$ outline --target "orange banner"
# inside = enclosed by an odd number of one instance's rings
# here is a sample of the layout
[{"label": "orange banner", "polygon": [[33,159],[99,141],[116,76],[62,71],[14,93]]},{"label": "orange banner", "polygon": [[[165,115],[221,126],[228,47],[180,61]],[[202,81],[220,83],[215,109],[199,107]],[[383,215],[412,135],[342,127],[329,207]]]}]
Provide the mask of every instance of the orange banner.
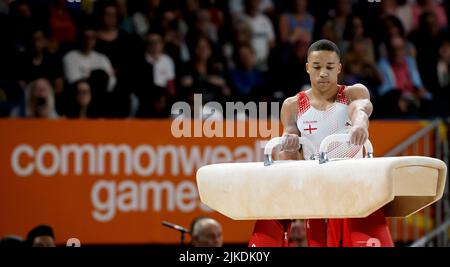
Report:
[{"label": "orange banner", "polygon": [[[253,221],[234,221],[208,209],[199,200],[195,179],[196,170],[203,165],[218,162],[243,161],[262,161],[261,141],[268,140],[259,134],[255,137],[181,137],[177,138],[172,135],[172,122],[168,120],[63,120],[55,121],[33,120],[0,120],[0,236],[15,234],[25,237],[28,231],[38,224],[50,224],[54,229],[58,243],[65,243],[68,238],[77,238],[84,244],[121,244],[125,243],[140,244],[174,244],[179,242],[179,233],[160,225],[163,220],[175,223],[188,228],[193,218],[200,215],[212,216],[222,222],[225,243],[246,243],[252,231]],[[419,122],[373,121],[370,127],[370,137],[375,149],[375,156],[381,155],[424,126]]]}]

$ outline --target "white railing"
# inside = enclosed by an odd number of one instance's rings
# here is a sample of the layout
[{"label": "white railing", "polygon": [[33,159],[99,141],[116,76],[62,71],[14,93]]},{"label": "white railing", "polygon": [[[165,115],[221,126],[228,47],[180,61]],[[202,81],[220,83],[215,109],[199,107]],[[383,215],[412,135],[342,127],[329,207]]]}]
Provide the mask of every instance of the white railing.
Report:
[{"label": "white railing", "polygon": [[[412,246],[448,246],[448,240],[447,232],[450,218],[449,197],[449,187],[447,183],[443,197],[440,201],[409,217],[400,219],[396,218],[390,219],[390,228],[393,239],[398,243],[402,242],[405,244],[413,242]],[[385,154],[384,156],[395,156],[420,155],[438,158],[444,161],[448,167],[449,159],[449,149],[447,136],[443,134],[447,128],[442,120],[436,119],[428,125]]]}]

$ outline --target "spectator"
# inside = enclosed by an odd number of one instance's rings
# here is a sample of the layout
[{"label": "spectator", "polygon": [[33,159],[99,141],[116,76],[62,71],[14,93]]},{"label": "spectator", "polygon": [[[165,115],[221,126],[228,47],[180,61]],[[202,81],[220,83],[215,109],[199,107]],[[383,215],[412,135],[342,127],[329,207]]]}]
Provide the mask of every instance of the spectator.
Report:
[{"label": "spectator", "polygon": [[280,39],[282,43],[294,43],[298,41],[304,35],[303,39],[312,40],[312,36],[314,29],[314,23],[315,21],[313,16],[307,12],[308,0],[290,0],[291,6],[288,12],[284,14],[280,17],[279,28],[280,35]]},{"label": "spectator", "polygon": [[34,118],[38,118],[55,119],[59,117],[55,109],[55,101],[53,89],[49,81],[43,78],[39,78],[28,85],[25,90],[25,97],[24,102],[14,109],[12,111],[11,117]]},{"label": "spectator", "polygon": [[117,7],[119,15],[119,22],[118,27],[120,32],[121,31],[128,33],[126,34],[130,34],[134,33],[134,30],[132,22],[131,17],[129,17],[128,8],[128,0],[117,0]]},{"label": "spectator", "polygon": [[374,49],[372,39],[366,35],[363,21],[360,17],[355,15],[350,15],[347,20],[346,25],[343,36],[344,38],[343,42],[341,42],[341,50],[344,55],[347,52],[351,43],[355,42],[362,45],[365,51],[364,52],[369,60],[374,61],[375,57]]},{"label": "spectator", "polygon": [[378,94],[381,96],[387,93],[388,91],[396,89],[401,90],[402,94],[415,101],[418,107],[426,101],[431,101],[432,96],[428,90],[424,87],[415,61],[413,57],[407,55],[404,38],[399,37],[394,37],[388,45],[388,58],[383,58],[377,63],[383,79],[383,84],[378,89]]},{"label": "spectator", "polygon": [[195,218],[191,226],[192,245],[195,247],[222,247],[223,245],[222,227],[217,221],[211,218],[205,217]]},{"label": "spectator", "polygon": [[372,96],[375,96],[376,90],[382,83],[382,78],[377,68],[373,55],[367,52],[367,43],[362,39],[358,39],[360,40],[355,40],[350,43],[347,51],[344,55],[342,60],[343,62],[342,83],[345,84],[352,84],[361,83],[366,85],[370,92]]},{"label": "spectator", "polygon": [[27,236],[26,242],[28,246],[33,247],[55,247],[55,238],[52,227],[48,225],[38,225],[29,232]]},{"label": "spectator", "polygon": [[161,34],[161,29],[160,24],[161,18],[163,11],[161,4],[161,0],[146,0],[144,5],[136,10],[138,11],[132,15],[132,20],[134,31],[144,40],[146,36],[149,32],[157,32]]},{"label": "spectator", "polygon": [[51,33],[51,39],[57,43],[63,45],[63,51],[65,47],[68,47],[76,42],[76,28],[74,22],[72,21],[71,14],[65,9],[66,0],[51,0],[49,20],[50,27]]},{"label": "spectator", "polygon": [[93,108],[92,103],[92,96],[91,87],[87,80],[81,80],[74,83],[73,88],[73,92],[71,100],[74,102],[72,108],[68,112],[67,116],[70,118],[92,118],[97,117]]},{"label": "spectator", "polygon": [[61,93],[63,90],[63,83],[62,60],[58,54],[51,54],[48,50],[48,39],[44,31],[40,29],[37,29],[32,32],[29,44],[25,53],[24,53],[21,65],[20,75],[21,83],[23,87],[30,82],[40,77],[48,79],[55,87],[55,93]]},{"label": "spectator", "polygon": [[260,12],[258,8],[261,0],[245,0],[245,10],[246,18],[249,24],[252,31],[252,36],[251,43],[252,47],[255,52],[256,64],[259,69],[264,71],[268,69],[268,63],[267,61],[269,57],[270,51],[275,45],[275,34],[273,25],[269,18],[265,15]]},{"label": "spectator", "polygon": [[247,97],[251,94],[258,95],[255,91],[256,90],[263,85],[264,81],[262,72],[256,69],[255,60],[255,55],[252,49],[249,45],[242,45],[237,48],[236,53],[236,67],[230,71],[230,82],[233,89],[234,93],[239,99],[243,97]]},{"label": "spectator", "polygon": [[288,52],[287,60],[284,66],[276,70],[276,76],[280,78],[279,84],[283,89],[285,96],[294,95],[310,84],[310,79],[305,67],[307,62],[307,51],[310,44],[309,40],[298,40]]},{"label": "spectator", "polygon": [[108,74],[109,77],[108,82],[108,90],[109,92],[113,91],[116,85],[116,77],[110,61],[105,55],[97,52],[94,49],[97,39],[97,34],[94,29],[86,27],[81,32],[79,49],[68,52],[63,58],[63,64],[65,77],[68,82],[72,83],[79,80],[88,78],[93,70],[101,70]]},{"label": "spectator", "polygon": [[231,37],[229,41],[225,44],[223,48],[225,57],[228,61],[227,63],[229,67],[234,67],[233,56],[235,54],[234,49],[242,45],[251,45],[252,32],[249,24],[247,20],[241,19],[236,19],[232,25]]},{"label": "spectator", "polygon": [[[229,8],[230,12],[233,16],[238,16],[245,12],[245,1],[247,0],[234,0],[232,1],[228,1]],[[275,8],[272,0],[260,0],[262,1],[258,1],[257,8],[258,12],[264,13],[270,16],[274,14],[275,12]]]},{"label": "spectator", "polygon": [[438,55],[440,39],[442,40],[443,32],[439,30],[439,27],[437,19],[434,13],[424,12],[420,18],[419,28],[410,34],[410,39],[414,44],[417,50],[417,59],[418,69],[421,75],[425,87],[430,89],[433,94],[438,85],[436,83],[437,72],[436,74],[436,66],[438,59]]},{"label": "spectator", "polygon": [[206,8],[210,14],[211,21],[217,29],[219,29],[223,27],[225,22],[224,13],[221,11],[226,8],[226,4],[225,1],[209,0],[204,0],[203,3],[203,8]]},{"label": "spectator", "polygon": [[448,27],[448,22],[446,13],[444,8],[434,0],[417,0],[417,2],[413,7],[413,28],[416,29],[419,27],[420,17],[422,13],[427,12],[434,13],[437,19],[439,27],[440,28],[442,29]]},{"label": "spectator", "polygon": [[344,33],[346,24],[348,17],[352,12],[352,6],[350,0],[337,0],[335,7],[330,13],[331,17],[323,26],[322,31],[323,38],[328,38],[330,37],[334,39],[328,39],[338,44],[340,44],[344,37]]},{"label": "spectator", "polygon": [[175,66],[173,61],[163,50],[164,46],[163,41],[160,35],[155,33],[150,33],[147,37],[147,47],[145,55],[145,59],[148,64],[152,66],[153,70],[152,77],[153,75],[153,83],[158,86],[166,89],[166,94],[170,96],[174,96],[176,92],[175,89]]},{"label": "spectator", "polygon": [[156,33],[151,33],[147,36],[146,43],[147,50],[133,69],[133,90],[139,101],[139,106],[136,117],[168,117],[167,106],[167,101],[176,95],[175,80],[175,66],[173,60],[167,54],[163,53],[163,42],[160,35]]},{"label": "spectator", "polygon": [[[96,19],[100,25],[97,34],[97,40],[95,46],[95,50],[104,55],[107,56],[112,65],[115,74],[120,82],[123,73],[129,65],[131,59],[134,59],[137,55],[136,50],[139,51],[140,47],[134,41],[127,33],[119,29],[119,13],[117,4],[113,1],[98,1],[96,7],[95,12],[97,15]],[[138,47],[139,49],[132,49]]]},{"label": "spectator", "polygon": [[381,1],[381,2],[383,9],[384,14],[395,16],[401,21],[407,35],[409,33],[413,30],[413,10],[412,5],[407,3],[408,0],[383,0],[385,1]]},{"label": "spectator", "polygon": [[[381,24],[382,24],[380,28],[382,32],[380,37],[382,38],[378,42],[378,57],[383,58],[387,57],[387,46],[393,38],[398,37],[405,39],[406,37],[405,31],[403,26],[400,20],[394,16],[387,16],[382,19]],[[407,55],[412,56],[414,59],[416,56],[416,49],[414,45],[409,41],[405,40],[405,47]]]},{"label": "spectator", "polygon": [[161,26],[165,35],[163,37],[165,45],[165,50],[169,56],[173,59],[176,67],[186,63],[190,60],[190,54],[186,40],[186,35],[188,30],[188,26],[186,23],[179,15],[176,11],[164,11],[162,18]]},{"label": "spectator", "polygon": [[450,40],[445,40],[440,43],[439,49],[439,57],[436,65],[437,73],[437,78],[438,86],[436,92],[437,105],[439,110],[438,115],[443,116],[450,116],[450,105],[447,103],[450,103]]},{"label": "spectator", "polygon": [[12,34],[11,38],[13,42],[16,51],[24,52],[26,44],[28,39],[31,34],[32,30],[36,25],[33,15],[32,10],[27,0],[15,0],[10,5],[10,27],[12,27],[11,34]]},{"label": "spectator", "polygon": [[205,38],[201,38],[196,42],[195,51],[192,60],[184,69],[180,82],[183,91],[182,94],[200,93],[204,96],[202,98],[205,102],[212,101],[223,101],[225,97],[230,95],[230,90],[225,79],[224,67],[222,63],[214,58],[212,52],[211,43]]},{"label": "spectator", "polygon": [[289,246],[292,247],[307,247],[306,229],[305,222],[306,221],[298,219],[292,221],[290,231],[290,239]]},{"label": "spectator", "polygon": [[191,26],[195,24],[196,16],[197,18],[197,12],[201,9],[199,0],[187,0],[185,1],[181,1],[181,8],[182,16],[188,25]]},{"label": "spectator", "polygon": [[218,30],[214,24],[212,23],[209,11],[206,9],[200,9],[196,14],[195,18],[195,22],[189,30],[186,37],[186,41],[189,48],[191,54],[194,54],[195,48],[197,41],[201,38],[207,38],[210,43],[211,43],[214,55],[217,57],[222,57],[222,49],[219,43]]},{"label": "spectator", "polygon": [[[9,80],[0,80],[0,117],[7,117],[14,114],[11,112],[18,107],[20,104],[24,105],[24,92],[23,87],[19,85],[19,83],[12,80],[8,81]],[[18,116],[18,114],[15,115]]]}]

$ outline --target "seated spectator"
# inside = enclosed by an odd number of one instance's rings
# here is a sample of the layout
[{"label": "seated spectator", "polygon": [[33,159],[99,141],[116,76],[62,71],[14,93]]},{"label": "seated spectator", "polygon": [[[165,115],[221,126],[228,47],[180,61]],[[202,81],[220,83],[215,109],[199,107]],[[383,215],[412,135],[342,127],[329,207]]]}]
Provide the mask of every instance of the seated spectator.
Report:
[{"label": "seated spectator", "polygon": [[344,33],[344,39],[340,45],[341,50],[344,55],[348,50],[351,43],[356,42],[360,45],[362,45],[364,49],[365,57],[371,61],[375,61],[375,55],[374,51],[373,42],[371,38],[367,36],[365,30],[363,21],[360,17],[355,15],[352,15],[348,17]]},{"label": "seated spectator", "polygon": [[448,27],[448,19],[444,8],[438,3],[434,0],[417,0],[417,3],[413,5],[413,29],[417,29],[419,27],[420,17],[424,12],[430,12],[435,14],[438,22],[439,28],[443,29],[444,28]]},{"label": "seated spectator", "polygon": [[109,59],[114,70],[115,75],[119,81],[124,76],[131,61],[140,56],[141,43],[134,39],[127,33],[119,29],[119,11],[118,6],[115,1],[97,1],[95,4],[95,18],[99,26],[97,33],[97,38],[95,46],[95,50],[104,55]]},{"label": "seated spectator", "polygon": [[438,55],[440,40],[444,37],[445,32],[439,29],[438,21],[434,13],[428,12],[424,12],[420,17],[420,21],[419,28],[410,34],[409,38],[414,44],[417,50],[417,54],[416,58],[419,72],[425,87],[430,89],[433,94],[438,86],[436,83],[436,66],[438,59]]},{"label": "seated spectator", "polygon": [[213,57],[211,44],[207,38],[200,38],[195,45],[195,49],[192,61],[184,68],[180,81],[181,89],[181,94],[201,93],[202,97],[205,102],[212,101],[223,101],[225,97],[230,96],[230,90],[225,79],[224,68],[223,64]]},{"label": "seated spectator", "polygon": [[[163,11],[163,8],[161,4],[161,0],[148,0],[146,1],[140,1],[144,3],[144,4],[136,9],[137,12],[134,13],[131,18],[133,26],[135,33],[139,35],[144,40],[149,32],[154,32],[161,33],[160,23]],[[131,2],[139,2],[137,1],[128,1]]]},{"label": "seated spectator", "polygon": [[23,0],[18,0],[11,2],[10,7],[10,14],[9,12],[10,19],[11,37],[10,37],[16,51],[24,51],[28,39],[31,33],[37,22],[34,17],[29,1]]},{"label": "seated spectator", "polygon": [[130,16],[129,18],[128,1],[129,0],[117,0],[117,5],[119,16],[119,25],[118,23],[119,30],[123,31],[129,34],[135,33],[134,32],[132,21]]},{"label": "seated spectator", "polygon": [[12,110],[11,117],[34,118],[39,118],[54,119],[59,117],[55,109],[55,104],[54,93],[53,88],[49,82],[49,81],[43,78],[39,78],[28,85],[25,90],[25,97],[24,102],[14,109]]},{"label": "seated spectator", "polygon": [[284,94],[285,97],[297,94],[304,86],[308,86],[310,83],[310,79],[308,74],[306,71],[307,55],[307,51],[310,45],[310,41],[306,39],[301,39],[295,43],[288,52],[286,62],[283,67],[270,71],[275,71],[276,77],[280,77],[278,84],[283,88]]},{"label": "seated spectator", "polygon": [[280,17],[279,28],[280,35],[280,39],[282,43],[294,43],[298,41],[304,35],[303,39],[307,39],[312,40],[312,35],[313,33],[315,20],[313,16],[307,12],[308,0],[290,0],[291,6],[288,12],[284,14]]},{"label": "seated spectator", "polygon": [[329,39],[339,45],[342,41],[344,37],[344,33],[348,17],[349,17],[352,12],[352,4],[350,0],[336,0],[335,3],[335,7],[330,11],[331,18],[326,21],[322,28],[322,38],[333,38]]},{"label": "seated spectator", "polygon": [[175,79],[175,66],[173,61],[168,55],[163,52],[163,42],[160,35],[156,33],[151,33],[147,35],[146,44],[146,51],[145,53],[133,68],[133,82],[132,86],[135,94],[139,102],[139,106],[136,117],[166,117],[169,115],[166,111],[168,104],[169,98],[176,96]]},{"label": "seated spectator", "polygon": [[382,0],[381,3],[383,9],[383,13],[389,15],[395,16],[401,21],[407,35],[409,33],[413,30],[413,9],[411,4],[406,2],[408,2],[408,0]]},{"label": "seated spectator", "polygon": [[361,83],[367,86],[372,96],[375,96],[376,90],[382,83],[382,78],[377,68],[376,62],[374,60],[373,54],[367,53],[367,49],[366,44],[361,38],[359,41],[355,40],[350,43],[348,49],[347,53],[344,54],[342,61],[343,61],[342,82],[344,84],[352,84]]},{"label": "seated spectator", "polygon": [[438,61],[436,66],[438,87],[436,91],[436,95],[438,110],[439,111],[438,115],[443,116],[450,116],[450,104],[449,106],[450,100],[450,40],[445,40],[440,43],[439,49],[439,56]]},{"label": "seated spectator", "polygon": [[245,18],[248,22],[250,26],[252,33],[251,45],[255,53],[256,67],[261,70],[265,72],[268,68],[268,60],[271,50],[271,49],[275,47],[275,34],[273,25],[270,19],[264,14],[260,12],[258,8],[260,0],[245,0]]},{"label": "seated spectator", "polygon": [[57,111],[61,114],[64,104],[63,94],[64,88],[64,75],[62,69],[62,60],[59,53],[51,53],[49,50],[48,39],[44,31],[38,28],[33,31],[30,42],[21,60],[19,74],[19,84],[25,88],[27,84],[39,78],[46,78],[53,86],[55,90],[55,103]]},{"label": "seated spectator", "polygon": [[19,83],[14,81],[0,80],[0,117],[7,117],[12,115],[12,110],[14,110],[18,105],[23,104],[24,98],[24,92],[23,87],[19,85]]},{"label": "seated spectator", "polygon": [[93,70],[102,70],[107,73],[109,77],[108,84],[108,90],[109,92],[113,91],[116,85],[116,77],[110,61],[106,56],[95,51],[94,49],[97,39],[97,32],[91,28],[84,28],[81,32],[79,48],[68,52],[63,58],[63,64],[65,77],[68,82],[72,83],[79,80],[88,78]]},{"label": "seated spectator", "polygon": [[56,94],[61,93],[63,90],[64,79],[63,81],[62,62],[61,57],[57,54],[50,53],[48,49],[48,39],[45,32],[41,29],[37,29],[32,32],[29,44],[22,58],[20,73],[20,80],[23,87],[30,82],[38,78],[46,78],[54,85]]},{"label": "seated spectator", "polygon": [[93,108],[92,103],[92,98],[91,87],[87,80],[81,80],[76,82],[73,86],[71,94],[72,96],[70,101],[73,102],[71,109],[68,112],[67,117],[72,118],[90,118],[97,117]]},{"label": "seated spectator", "polygon": [[29,232],[27,236],[26,242],[28,246],[33,247],[55,247],[55,238],[52,227],[48,225],[38,225]]},{"label": "seated spectator", "polygon": [[[387,16],[381,19],[381,28],[380,26],[381,33],[380,40],[378,40],[378,58],[382,58],[387,57],[387,45],[393,38],[398,37],[405,39],[406,35],[404,28],[401,22],[397,17],[393,16]],[[415,58],[416,56],[416,49],[414,45],[409,41],[405,40],[405,46],[407,55],[411,56]]]},{"label": "seated spectator", "polygon": [[189,30],[186,36],[186,43],[188,47],[189,51],[191,55],[195,54],[197,42],[200,38],[206,38],[210,43],[211,48],[213,54],[215,58],[223,58],[223,53],[222,48],[219,42],[219,34],[216,25],[212,22],[210,12],[206,9],[199,9],[195,14],[194,21],[193,25],[189,25]]},{"label": "seated spectator", "polygon": [[[243,15],[241,14],[245,12],[245,0],[234,0],[230,1],[227,1],[229,6],[228,8],[229,8],[231,15],[236,16]],[[275,14],[275,9],[274,4],[272,0],[260,0],[259,2],[258,0],[257,8],[258,12],[264,13],[270,16]]]},{"label": "seated spectator", "polygon": [[199,217],[194,219],[191,225],[192,246],[197,247],[223,247],[223,239],[222,228],[219,222],[214,219],[207,217]]},{"label": "seated spectator", "polygon": [[391,90],[397,89],[402,91],[402,95],[407,95],[416,100],[417,103],[423,104],[427,101],[431,101],[432,97],[431,93],[424,87],[419,73],[414,58],[408,55],[406,51],[405,42],[401,37],[394,37],[388,45],[388,58],[383,58],[379,60],[378,67],[383,78],[383,84],[378,89],[378,94],[382,96]]},{"label": "seated spectator", "polygon": [[231,38],[225,43],[223,47],[224,55],[227,61],[227,65],[230,67],[234,67],[234,63],[233,58],[235,53],[234,49],[235,49],[241,45],[247,45],[251,44],[252,32],[249,24],[247,20],[243,19],[235,19],[232,23],[231,33],[230,31]]},{"label": "seated spectator", "polygon": [[242,45],[236,49],[236,54],[235,59],[236,63],[236,67],[230,70],[230,83],[234,93],[239,99],[242,97],[247,97],[251,94],[259,93],[254,91],[263,85],[264,81],[263,77],[263,73],[256,68],[255,59],[255,53],[249,45]]},{"label": "seated spectator", "polygon": [[163,50],[164,46],[163,41],[160,35],[155,33],[152,33],[147,36],[147,48],[145,56],[146,63],[152,66],[153,71],[152,75],[154,84],[158,86],[166,89],[166,93],[170,96],[174,96],[176,92],[175,89],[175,66],[173,61]]},{"label": "seated spectator", "polygon": [[64,47],[67,47],[74,44],[76,41],[76,28],[74,22],[72,21],[71,14],[65,9],[66,0],[51,0],[49,21],[51,33],[51,39]]},{"label": "seated spectator", "polygon": [[190,60],[190,52],[188,46],[186,42],[186,35],[188,30],[188,26],[184,20],[174,11],[169,10],[164,12],[161,24],[162,29],[164,33],[163,38],[165,45],[164,49],[169,56],[173,59],[176,67],[186,63]]}]

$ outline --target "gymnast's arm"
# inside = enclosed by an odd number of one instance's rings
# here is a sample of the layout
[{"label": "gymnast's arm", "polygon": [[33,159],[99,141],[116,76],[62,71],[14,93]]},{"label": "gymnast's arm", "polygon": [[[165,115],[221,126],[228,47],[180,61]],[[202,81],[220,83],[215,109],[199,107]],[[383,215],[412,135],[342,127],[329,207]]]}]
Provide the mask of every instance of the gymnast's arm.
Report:
[{"label": "gymnast's arm", "polygon": [[299,141],[298,138],[300,134],[296,124],[297,112],[297,96],[293,96],[286,99],[283,104],[281,110],[281,120],[283,127],[283,136],[285,137],[281,146],[281,151],[279,155],[279,160],[303,160],[303,154],[301,149],[298,149],[299,145]]},{"label": "gymnast's arm", "polygon": [[369,118],[373,110],[373,106],[370,100],[370,94],[368,90],[364,85],[360,84],[355,84],[355,85],[347,87],[345,91],[346,96],[351,100],[350,104],[348,108],[348,114],[353,126],[349,129],[350,141],[351,143],[357,145],[363,145],[369,137],[368,131],[369,123]]}]

